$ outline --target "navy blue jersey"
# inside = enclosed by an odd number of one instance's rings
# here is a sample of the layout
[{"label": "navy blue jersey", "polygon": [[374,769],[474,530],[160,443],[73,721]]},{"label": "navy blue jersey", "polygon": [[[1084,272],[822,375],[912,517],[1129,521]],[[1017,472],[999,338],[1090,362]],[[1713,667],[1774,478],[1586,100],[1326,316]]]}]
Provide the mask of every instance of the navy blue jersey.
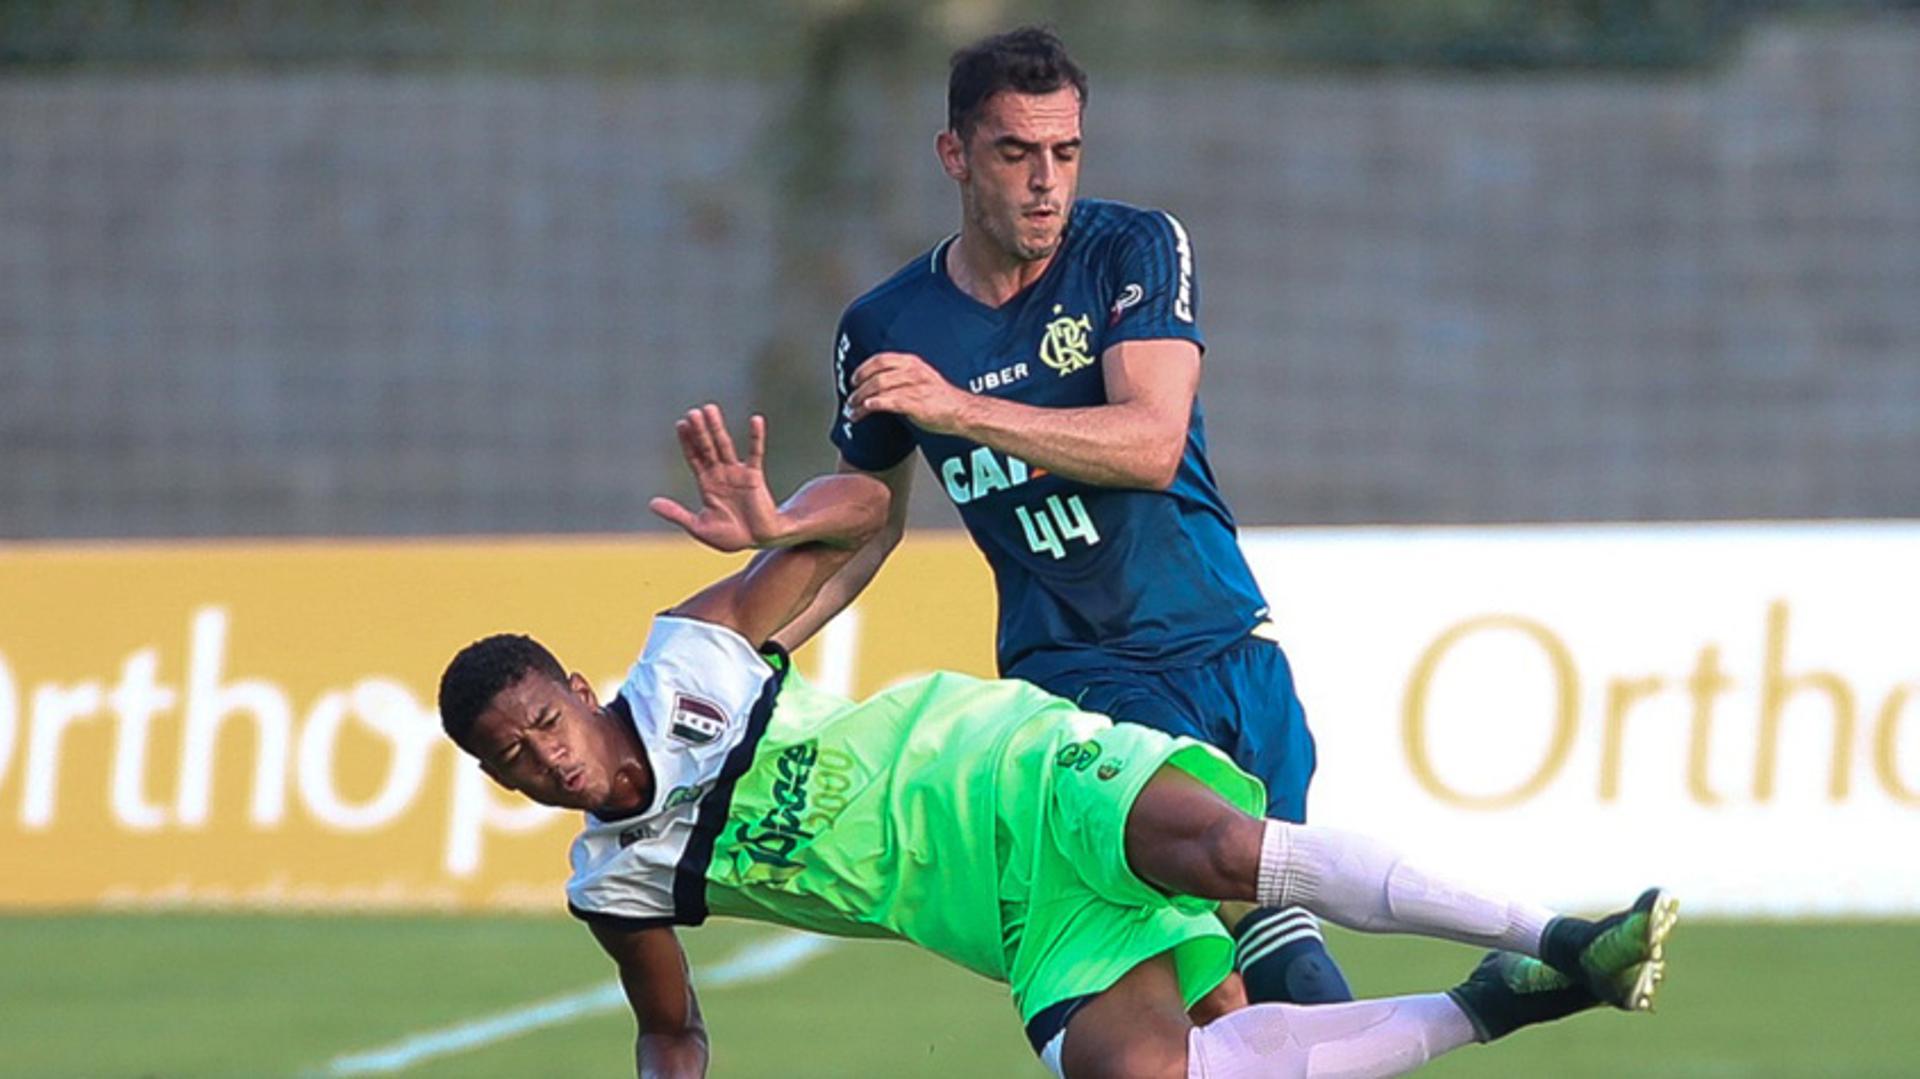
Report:
[{"label": "navy blue jersey", "polygon": [[1179,471],[1168,491],[1103,487],[1063,478],[966,439],[924,431],[896,414],[874,414],[855,424],[845,415],[852,374],[867,357],[884,350],[917,354],[957,387],[1034,406],[1064,408],[1106,404],[1101,355],[1106,348],[1126,340],[1179,339],[1203,343],[1195,317],[1198,296],[1189,237],[1173,216],[1106,201],[1076,201],[1059,250],[1042,277],[997,309],[963,293],[946,272],[947,239],[853,303],[842,317],[833,360],[841,407],[831,437],[848,463],[867,471],[885,471],[919,447],[994,572],[999,600],[998,661],[1003,675],[1041,680],[1054,673],[1103,665],[1161,668],[1204,661],[1242,637],[1267,609],[1236,542],[1234,522],[1206,461],[1203,415],[1196,399]]}]

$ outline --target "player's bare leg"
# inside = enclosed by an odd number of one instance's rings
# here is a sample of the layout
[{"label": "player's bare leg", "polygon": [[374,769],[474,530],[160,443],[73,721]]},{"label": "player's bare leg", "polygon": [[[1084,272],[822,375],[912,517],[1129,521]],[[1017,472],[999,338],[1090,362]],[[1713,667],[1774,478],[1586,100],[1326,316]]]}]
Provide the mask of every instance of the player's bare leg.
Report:
[{"label": "player's bare leg", "polygon": [[1146,1079],[1185,1079],[1189,1074],[1187,1058],[1188,1039],[1194,1027],[1186,1012],[1172,957],[1164,954],[1142,962],[1073,1014],[1067,1023],[1059,1061],[1066,1079],[1101,1079],[1127,1077]]},{"label": "player's bare leg", "polygon": [[1336,830],[1253,818],[1239,811],[1205,784],[1170,765],[1157,772],[1137,798],[1127,824],[1128,861],[1141,877],[1171,891],[1224,900],[1254,901],[1273,906],[1300,905],[1337,924],[1363,931],[1413,933],[1542,958],[1586,986],[1598,999],[1625,1009],[1646,1010],[1663,974],[1664,939],[1675,917],[1671,899],[1654,890],[1644,894],[1634,907],[1599,922],[1560,916],[1542,906],[1500,898],[1429,873],[1376,840]]},{"label": "player's bare leg", "polygon": [[1222,983],[1188,1009],[1188,1016],[1195,1025],[1203,1025],[1245,1007],[1250,1003],[1240,973],[1228,973]]}]

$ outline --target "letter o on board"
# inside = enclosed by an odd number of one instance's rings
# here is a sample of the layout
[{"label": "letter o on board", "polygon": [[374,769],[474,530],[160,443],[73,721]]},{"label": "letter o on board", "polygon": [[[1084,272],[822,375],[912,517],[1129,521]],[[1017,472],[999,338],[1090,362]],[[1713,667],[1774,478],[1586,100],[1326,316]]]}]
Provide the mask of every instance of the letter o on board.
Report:
[{"label": "letter o on board", "polygon": [[[1516,806],[1538,795],[1564,766],[1571,751],[1578,724],[1578,675],[1571,655],[1564,643],[1542,624],[1516,615],[1488,615],[1462,622],[1441,634],[1418,659],[1410,679],[1403,705],[1403,742],[1416,780],[1442,803],[1467,808],[1489,810]],[[1548,749],[1537,768],[1514,789],[1489,793],[1473,793],[1454,789],[1440,778],[1429,750],[1427,703],[1436,671],[1451,650],[1464,639],[1479,632],[1516,630],[1537,644],[1551,665],[1556,687],[1554,725]]]}]

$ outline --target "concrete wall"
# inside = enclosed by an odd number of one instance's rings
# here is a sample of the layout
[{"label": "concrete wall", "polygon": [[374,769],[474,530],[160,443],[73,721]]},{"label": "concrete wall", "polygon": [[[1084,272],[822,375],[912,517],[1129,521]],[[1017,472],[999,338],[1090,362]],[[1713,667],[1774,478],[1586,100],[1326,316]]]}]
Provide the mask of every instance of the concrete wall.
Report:
[{"label": "concrete wall", "polygon": [[[837,304],[943,236],[957,221],[953,195],[929,149],[941,112],[937,73],[918,97],[849,91],[834,198],[797,204],[846,239],[796,272],[776,270],[774,222],[797,205],[781,185],[791,88],[742,80],[424,75],[420,74],[17,76],[0,92],[0,537],[618,530],[642,525],[644,496],[679,486],[671,418],[708,397],[746,409],[780,335],[801,335],[824,391]],[[1096,70],[1083,191],[1173,209],[1196,238],[1210,351],[1204,393],[1222,483],[1247,523],[1893,516],[1920,512],[1920,20],[1763,31],[1729,69],[1686,76],[1135,77]],[[776,403],[775,452],[826,467],[825,411]],[[775,316],[775,297],[797,288],[818,298],[797,326]],[[952,520],[923,482],[915,519]]]}]

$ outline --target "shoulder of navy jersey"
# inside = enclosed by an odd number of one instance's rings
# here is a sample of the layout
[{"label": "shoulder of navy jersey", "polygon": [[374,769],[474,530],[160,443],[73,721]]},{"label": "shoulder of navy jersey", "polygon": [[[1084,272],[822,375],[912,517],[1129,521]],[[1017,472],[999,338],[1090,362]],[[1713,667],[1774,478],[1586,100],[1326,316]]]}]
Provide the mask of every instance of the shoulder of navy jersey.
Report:
[{"label": "shoulder of navy jersey", "polygon": [[903,417],[891,414],[874,414],[855,424],[846,405],[852,392],[852,375],[868,357],[891,346],[889,330],[938,279],[937,262],[953,239],[949,237],[855,300],[844,312],[833,340],[833,367],[837,404],[830,437],[847,462],[867,471],[882,471],[897,464],[912,452],[915,443],[910,427]]},{"label": "shoulder of navy jersey", "polygon": [[918,289],[932,283],[938,274],[935,261],[945,250],[954,237],[949,237],[907,263],[887,278],[852,301],[845,310],[841,323],[842,332],[860,334],[870,347],[877,347],[877,340],[890,322],[914,299]]},{"label": "shoulder of navy jersey", "polygon": [[1171,215],[1161,210],[1139,207],[1112,200],[1083,198],[1076,200],[1068,238],[1069,246],[1083,249],[1089,254],[1105,253],[1116,243],[1155,242],[1168,232]]},{"label": "shoulder of navy jersey", "polygon": [[1089,242],[1121,233],[1136,231],[1151,225],[1154,219],[1160,216],[1160,211],[1135,206],[1120,201],[1092,198],[1080,198],[1075,201],[1073,227],[1078,237]]},{"label": "shoulder of navy jersey", "polygon": [[1198,286],[1192,241],[1184,225],[1172,213],[1107,200],[1083,199],[1076,202],[1069,237],[1069,255],[1097,280],[1109,312],[1109,324],[1102,338],[1105,345],[1136,339],[1181,338],[1205,347],[1197,324]]}]

